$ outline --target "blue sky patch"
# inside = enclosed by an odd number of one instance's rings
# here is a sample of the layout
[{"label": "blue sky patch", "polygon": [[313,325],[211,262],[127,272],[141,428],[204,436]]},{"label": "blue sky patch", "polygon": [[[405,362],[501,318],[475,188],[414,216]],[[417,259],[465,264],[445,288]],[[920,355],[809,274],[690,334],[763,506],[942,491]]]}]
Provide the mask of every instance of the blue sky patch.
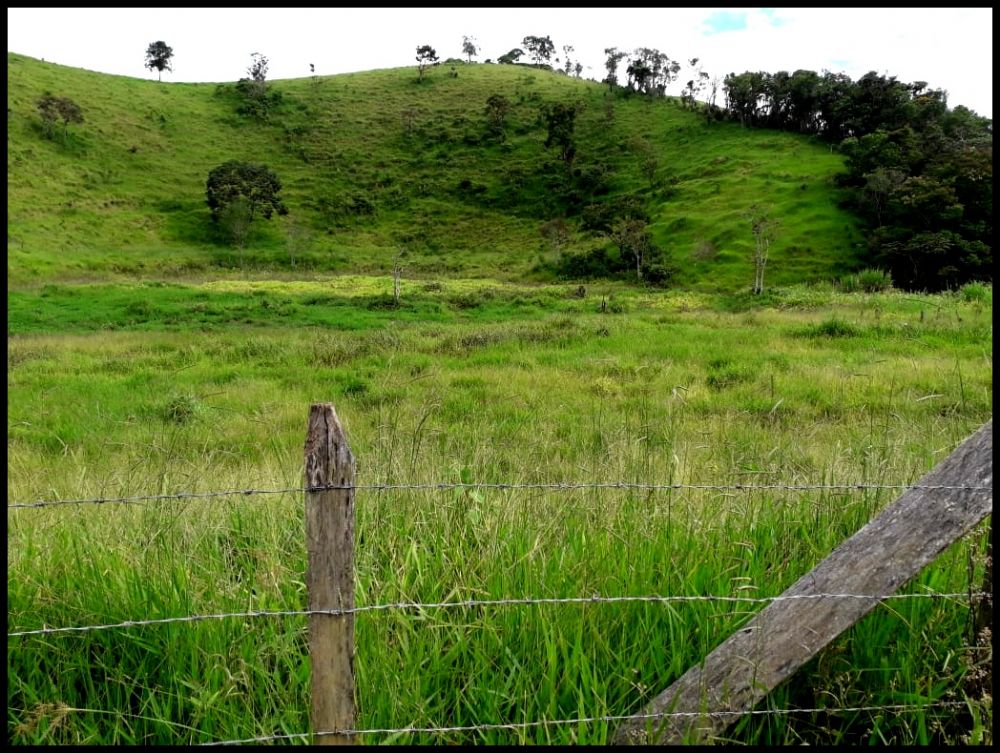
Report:
[{"label": "blue sky patch", "polygon": [[747,12],[736,12],[720,11],[712,14],[703,22],[708,30],[704,32],[706,36],[723,32],[741,30],[747,28]]}]

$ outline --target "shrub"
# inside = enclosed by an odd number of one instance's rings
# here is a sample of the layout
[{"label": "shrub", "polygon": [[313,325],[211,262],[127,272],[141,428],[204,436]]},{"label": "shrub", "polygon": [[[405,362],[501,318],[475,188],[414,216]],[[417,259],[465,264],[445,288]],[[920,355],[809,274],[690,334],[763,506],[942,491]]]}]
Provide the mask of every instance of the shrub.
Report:
[{"label": "shrub", "polygon": [[182,425],[191,421],[197,414],[200,410],[201,406],[197,398],[189,394],[175,394],[168,399],[161,409],[161,417],[167,422]]},{"label": "shrub", "polygon": [[965,302],[988,304],[992,303],[992,287],[981,283],[972,282],[965,285],[959,291],[962,298]]},{"label": "shrub", "polygon": [[807,334],[814,337],[851,337],[856,336],[860,333],[855,326],[843,321],[833,318],[824,321],[817,325],[808,329]]},{"label": "shrub", "polygon": [[850,293],[861,291],[868,293],[885,291],[892,288],[892,282],[891,275],[886,271],[879,269],[867,268],[855,274],[842,277],[840,281],[840,287],[843,292]]},{"label": "shrub", "polygon": [[861,271],[857,276],[859,285],[864,291],[869,293],[887,290],[892,287],[892,280],[890,274],[886,271],[879,269],[868,268]]}]

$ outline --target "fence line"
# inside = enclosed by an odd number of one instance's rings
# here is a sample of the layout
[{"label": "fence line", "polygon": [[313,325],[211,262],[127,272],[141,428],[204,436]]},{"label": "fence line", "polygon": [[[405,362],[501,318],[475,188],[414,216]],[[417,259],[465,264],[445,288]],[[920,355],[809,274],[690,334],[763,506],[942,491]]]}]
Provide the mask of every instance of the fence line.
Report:
[{"label": "fence line", "polygon": [[630,715],[610,715],[569,719],[442,727],[415,727],[393,728],[353,729],[307,733],[283,734],[235,740],[217,741],[198,744],[202,746],[241,744],[337,735],[355,736],[365,734],[426,733],[472,732],[487,730],[510,730],[534,728],[543,726],[652,719],[694,717],[717,717],[755,715],[784,715],[802,713],[852,713],[870,711],[894,711],[898,712],[924,710],[930,708],[945,708],[968,707],[966,702],[951,701],[930,703],[922,705],[907,705],[903,704],[876,706],[806,708],[802,709],[767,709],[743,711],[687,712],[664,712]]},{"label": "fence line", "polygon": [[232,618],[245,618],[325,615],[335,616],[377,611],[519,606],[561,604],[585,604],[642,602],[659,603],[682,602],[710,602],[759,604],[786,601],[832,598],[873,600],[878,601],[923,598],[975,600],[988,594],[977,592],[947,593],[926,592],[924,593],[879,595],[822,593],[766,597],[746,597],[707,595],[679,595],[673,596],[651,595],[602,597],[597,595],[586,597],[560,597],[518,598],[440,602],[405,602],[365,605],[348,609],[297,610],[277,611],[251,611],[197,615],[122,622],[113,624],[40,629],[8,633],[8,638],[71,632],[83,632]]},{"label": "fence line", "polygon": [[6,505],[9,510],[67,505],[119,503],[124,504],[153,501],[208,498],[224,496],[245,496],[316,492],[351,489],[365,491],[477,489],[511,490],[526,489],[561,491],[588,489],[747,491],[766,490],[808,491],[823,490],[837,491],[886,490],[969,491],[992,491],[992,486],[878,484],[736,484],[724,485],[702,484],[662,484],[619,482],[593,483],[558,482],[542,483],[443,483],[330,485],[310,487],[295,487],[276,489],[251,489],[202,492],[181,492],[170,494],[123,497],[62,500],[43,500],[27,503],[20,502]]}]

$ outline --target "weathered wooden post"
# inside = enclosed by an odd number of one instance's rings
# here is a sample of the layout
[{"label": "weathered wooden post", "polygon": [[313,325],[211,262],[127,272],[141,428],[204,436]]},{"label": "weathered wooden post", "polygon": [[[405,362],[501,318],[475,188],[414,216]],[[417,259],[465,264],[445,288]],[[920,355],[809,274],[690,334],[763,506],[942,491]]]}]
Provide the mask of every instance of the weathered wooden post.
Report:
[{"label": "weathered wooden post", "polygon": [[[307,586],[309,610],[348,610],[354,608],[354,495],[355,461],[332,403],[319,403],[311,405],[305,447],[305,485],[307,490],[305,501],[306,536],[308,556]],[[309,645],[312,673],[312,724],[314,733],[355,728],[354,677],[354,613],[344,614],[310,614],[309,619]],[[314,737],[314,745],[349,744],[357,741],[344,734],[324,734]]]},{"label": "weathered wooden post", "polygon": [[[992,512],[992,424],[991,420],[882,512],[782,594],[787,600],[775,600],[656,698],[642,712],[645,717],[625,721],[612,739],[618,744],[709,742],[828,644],[914,576],[956,540],[969,531]],[[827,597],[823,594],[856,594],[862,598]]]}]

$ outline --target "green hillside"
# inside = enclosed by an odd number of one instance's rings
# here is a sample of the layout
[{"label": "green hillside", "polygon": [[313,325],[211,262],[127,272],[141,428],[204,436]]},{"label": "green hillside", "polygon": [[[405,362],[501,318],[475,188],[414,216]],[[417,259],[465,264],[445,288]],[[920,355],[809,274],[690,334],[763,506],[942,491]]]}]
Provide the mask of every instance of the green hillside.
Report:
[{"label": "green hillside", "polygon": [[[407,272],[415,276],[491,277],[516,281],[551,281],[557,253],[539,232],[542,222],[565,216],[572,232],[562,254],[614,246],[604,233],[584,229],[581,219],[588,204],[608,203],[628,194],[638,196],[650,216],[654,239],[680,267],[676,285],[705,290],[734,290],[750,284],[752,237],[743,214],[753,201],[771,205],[781,225],[767,273],[771,285],[830,278],[850,268],[859,238],[854,217],[838,207],[832,178],[843,162],[825,146],[798,135],[741,128],[733,123],[710,123],[671,100],[607,95],[607,87],[524,66],[472,65],[438,66],[419,84],[415,67],[271,82],[284,99],[267,123],[236,114],[239,94],[216,85],[163,83],[83,71],[8,53],[8,286],[15,287],[46,282],[178,277],[204,278],[241,274],[239,257],[219,228],[211,225],[204,186],[210,169],[232,158],[266,164],[281,178],[289,215],[254,223],[245,258],[247,273],[263,277],[386,272],[400,247],[408,249]],[[578,102],[575,195],[560,188],[564,166],[546,146],[543,104]],[[73,99],[82,109],[86,122],[44,139],[36,102],[44,92]],[[512,103],[503,143],[488,133],[484,102],[498,92]]]}]

